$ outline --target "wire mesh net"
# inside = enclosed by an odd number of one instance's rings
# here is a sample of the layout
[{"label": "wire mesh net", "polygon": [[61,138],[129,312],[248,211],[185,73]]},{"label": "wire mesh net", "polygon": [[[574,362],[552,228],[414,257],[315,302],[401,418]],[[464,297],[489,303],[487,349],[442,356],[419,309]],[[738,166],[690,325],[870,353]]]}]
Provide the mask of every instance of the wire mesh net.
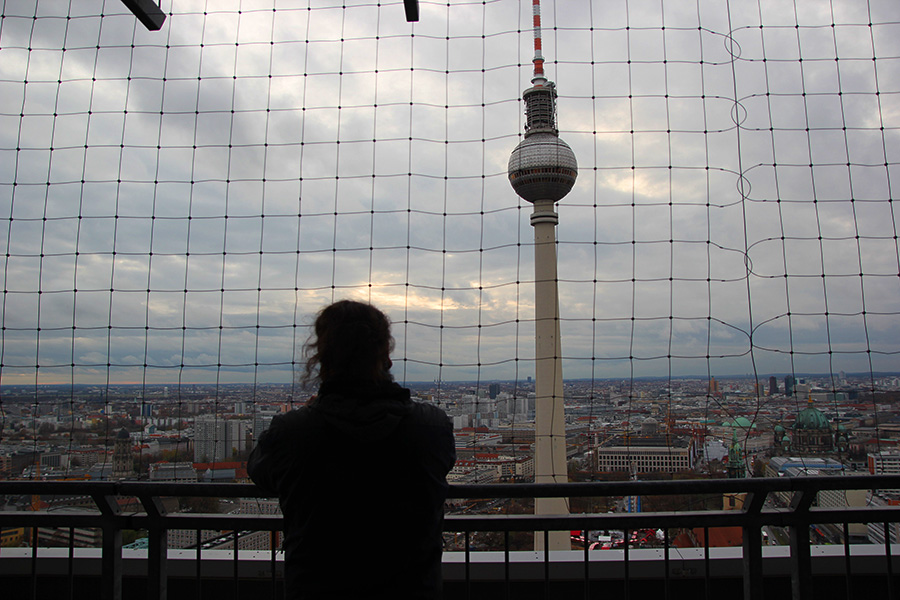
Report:
[{"label": "wire mesh net", "polygon": [[[406,23],[401,2],[299,0],[295,2],[162,0],[168,19],[160,31],[149,32],[116,0],[83,2],[4,2],[0,31],[0,194],[3,294],[0,309],[0,445],[50,456],[61,445],[82,464],[112,464],[117,431],[126,427],[145,464],[160,457],[206,464],[241,457],[273,412],[309,397],[298,381],[311,318],[325,303],[348,297],[370,301],[391,315],[395,335],[394,376],[426,397],[450,407],[476,447],[492,445],[489,429],[502,422],[527,429],[534,363],[534,270],[530,210],[509,187],[506,161],[523,134],[522,90],[530,85],[531,3],[508,0],[421,2],[421,21]],[[900,150],[900,9],[892,0],[758,2],[545,2],[543,43],[547,76],[557,84],[559,134],[573,149],[580,165],[576,188],[557,205],[559,289],[563,368],[573,415],[592,423],[617,410],[612,436],[652,414],[672,431],[742,417],[765,429],[805,409],[808,397],[793,393],[793,408],[785,415],[784,384],[808,378],[823,389],[821,407],[836,415],[854,403],[872,412],[898,388],[900,341],[900,261],[894,200]],[[602,436],[585,424],[584,443],[598,443]],[[729,382],[730,401],[715,379]]]}]

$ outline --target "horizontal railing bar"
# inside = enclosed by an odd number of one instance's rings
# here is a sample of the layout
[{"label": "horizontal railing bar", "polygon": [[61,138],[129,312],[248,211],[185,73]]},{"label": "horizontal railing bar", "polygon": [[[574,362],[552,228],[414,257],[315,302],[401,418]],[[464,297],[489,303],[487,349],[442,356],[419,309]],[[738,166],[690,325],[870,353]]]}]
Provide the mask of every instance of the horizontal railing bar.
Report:
[{"label": "horizontal railing bar", "polygon": [[119,482],[49,481],[8,480],[0,482],[0,495],[58,495],[62,496],[83,495],[137,496],[182,497],[233,497],[266,498],[270,496],[251,483],[207,483],[131,482],[127,481]]},{"label": "horizontal railing bar", "polygon": [[5,527],[27,526],[46,527],[100,527],[104,518],[100,513],[92,512],[78,513],[74,512],[14,511],[0,511],[0,526]]},{"label": "horizontal railing bar", "polygon": [[[257,530],[278,531],[284,528],[282,515],[236,514],[225,515],[207,513],[178,513],[165,516],[153,523],[166,529],[194,529]],[[131,522],[143,529],[144,518],[140,516],[131,517]]]},{"label": "horizontal railing bar", "polygon": [[50,512],[13,511],[0,513],[0,526],[8,527],[15,526],[58,527],[70,526],[87,528],[100,527],[105,523],[114,522],[122,529],[146,529],[152,526],[168,529],[215,529],[264,530],[277,531],[284,528],[281,515],[261,515],[257,514],[227,515],[211,513],[178,513],[161,517],[153,517],[146,515],[118,515],[112,518],[89,512],[82,513],[70,512],[58,513]]},{"label": "horizontal railing bar", "polygon": [[870,475],[866,476],[833,476],[732,479],[711,479],[652,481],[589,482],[552,484],[485,484],[451,485],[449,498],[501,497],[506,498],[618,496],[631,495],[664,495],[730,493],[758,493],[806,491],[865,489],[900,489],[900,475]]},{"label": "horizontal railing bar", "polygon": [[[449,531],[510,531],[584,529],[619,529],[688,527],[763,526],[795,527],[818,523],[857,523],[898,521],[900,506],[828,508],[786,508],[766,509],[759,503],[754,511],[697,511],[642,513],[608,513],[561,515],[448,515],[445,528]],[[503,484],[451,486],[451,498],[496,498],[609,495],[654,495],[683,493],[768,492],[802,491],[810,495],[823,489],[866,489],[874,487],[900,487],[900,476],[826,477],[766,478],[738,480],[711,480],[554,484]],[[113,523],[118,529],[138,529],[279,530],[283,527],[281,515],[193,513],[145,514],[142,503],[139,510],[102,514],[96,510],[36,511],[0,512],[0,525],[39,527],[99,527]],[[89,496],[96,500],[109,502],[116,497],[139,497],[144,501],[170,496],[257,498],[266,496],[252,484],[124,482],[1,481],[0,495]]]},{"label": "horizontal railing bar", "polygon": [[802,526],[819,523],[865,523],[885,520],[893,522],[900,518],[900,511],[896,508],[881,508],[877,509],[833,509],[802,515],[788,512],[772,511],[753,517],[739,511],[702,511],[654,513],[650,512],[553,515],[449,515],[445,517],[445,531],[504,531],[559,530],[609,529],[616,530],[654,528],[652,529],[707,527],[774,526],[779,527]]},{"label": "horizontal railing bar", "polygon": [[[702,494],[727,493],[762,493],[777,492],[866,489],[900,489],[900,475],[868,475],[864,476],[833,476],[730,479],[700,479],[690,480],[591,482],[552,484],[521,483],[517,484],[480,484],[450,485],[448,497],[452,499],[497,498],[589,497],[598,496]],[[206,483],[122,481],[113,482],[7,480],[0,482],[0,495],[87,495],[225,497],[268,498],[267,494],[251,483]]]},{"label": "horizontal railing bar", "polygon": [[[808,525],[814,523],[859,523],[897,520],[900,516],[900,507],[880,507],[876,508],[851,508],[815,509],[805,513],[797,513],[786,510],[772,510],[753,515],[737,511],[695,511],[673,512],[611,513],[556,515],[513,514],[509,515],[448,515],[445,519],[445,530],[450,531],[510,531],[582,529],[625,529],[681,527],[777,526],[783,527]],[[280,530],[283,526],[281,515],[193,513],[175,513],[163,516],[152,516],[144,514],[124,514],[111,517],[88,511],[44,512],[19,511],[15,512],[0,512],[0,526],[75,527],[98,527],[111,520],[124,529],[146,529],[152,526],[167,529]]]}]

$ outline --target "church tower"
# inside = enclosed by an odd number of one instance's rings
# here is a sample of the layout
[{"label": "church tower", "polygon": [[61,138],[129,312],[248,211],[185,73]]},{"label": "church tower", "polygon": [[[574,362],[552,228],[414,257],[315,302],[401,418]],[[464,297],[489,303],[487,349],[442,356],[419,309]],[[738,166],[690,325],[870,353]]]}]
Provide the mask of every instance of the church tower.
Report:
[{"label": "church tower", "polygon": [[111,479],[116,480],[129,478],[133,476],[133,461],[132,444],[129,433],[126,429],[122,428],[118,433],[115,440],[112,459],[112,468]]}]

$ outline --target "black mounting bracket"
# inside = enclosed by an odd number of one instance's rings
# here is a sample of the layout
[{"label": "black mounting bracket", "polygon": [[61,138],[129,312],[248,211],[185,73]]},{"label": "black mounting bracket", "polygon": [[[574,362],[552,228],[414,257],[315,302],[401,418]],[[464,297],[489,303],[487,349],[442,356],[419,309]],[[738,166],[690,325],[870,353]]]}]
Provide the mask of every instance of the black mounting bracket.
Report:
[{"label": "black mounting bracket", "polygon": [[406,15],[406,20],[409,22],[417,22],[419,19],[419,11],[418,0],[404,0],[404,3]]},{"label": "black mounting bracket", "polygon": [[162,11],[157,3],[152,0],[122,0],[122,2],[149,31],[156,31],[160,29],[166,18],[166,14]]}]

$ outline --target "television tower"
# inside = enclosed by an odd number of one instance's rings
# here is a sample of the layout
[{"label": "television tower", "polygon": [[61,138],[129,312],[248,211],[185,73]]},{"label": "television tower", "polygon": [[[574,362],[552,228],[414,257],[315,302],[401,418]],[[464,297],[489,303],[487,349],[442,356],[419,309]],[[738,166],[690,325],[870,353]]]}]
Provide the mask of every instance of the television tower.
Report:
[{"label": "television tower", "polygon": [[[532,0],[534,29],[534,70],[531,87],[523,92],[526,119],[524,138],[512,152],[508,165],[508,177],[515,192],[534,206],[530,221],[534,228],[535,244],[535,316],[536,350],[535,483],[563,483],[568,481],[567,470],[562,365],[559,321],[556,242],[557,215],[554,204],[567,195],[574,185],[577,175],[577,161],[571,148],[559,138],[556,126],[556,85],[545,78],[541,48],[540,0]],[[568,501],[564,498],[536,498],[535,514],[568,514]],[[549,533],[549,550],[570,550],[569,530]],[[538,551],[544,548],[544,535],[536,532],[535,546]]]}]

